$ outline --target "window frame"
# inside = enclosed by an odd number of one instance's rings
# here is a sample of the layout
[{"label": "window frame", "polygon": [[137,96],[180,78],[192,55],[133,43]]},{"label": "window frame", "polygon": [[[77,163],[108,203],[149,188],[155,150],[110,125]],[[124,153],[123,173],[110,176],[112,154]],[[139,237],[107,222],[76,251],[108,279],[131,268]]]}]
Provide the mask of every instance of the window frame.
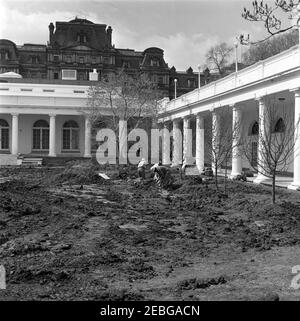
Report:
[{"label": "window frame", "polygon": [[[65,121],[62,127],[62,139],[61,143],[62,149],[61,147],[62,153],[67,153],[76,152],[76,153],[80,152],[80,127],[77,121],[74,120]],[[75,132],[76,134],[77,138],[77,147],[74,148],[73,142],[74,136]],[[65,142],[65,134],[68,133],[68,147],[66,147]],[[66,126],[67,123],[76,124],[76,126]]]},{"label": "window frame", "polygon": [[[5,126],[4,126],[0,124],[0,152],[5,151],[3,152],[9,151],[10,147],[10,130],[8,122],[4,119],[0,119],[1,122],[2,120],[4,124],[5,122]],[[4,148],[2,147],[3,131],[5,131],[7,132],[7,136],[5,140],[6,140],[7,144],[7,148]]]},{"label": "window frame", "polygon": [[[50,129],[49,124],[46,120],[40,119],[35,122],[32,127],[32,151],[34,152],[38,152],[49,151],[50,139]],[[35,136],[35,132],[38,132],[39,140],[39,148],[35,148],[35,141],[34,143]],[[36,124],[40,121],[47,123],[48,126],[36,126]],[[47,148],[44,148],[44,137],[45,133],[48,133],[46,134],[47,140]]]}]

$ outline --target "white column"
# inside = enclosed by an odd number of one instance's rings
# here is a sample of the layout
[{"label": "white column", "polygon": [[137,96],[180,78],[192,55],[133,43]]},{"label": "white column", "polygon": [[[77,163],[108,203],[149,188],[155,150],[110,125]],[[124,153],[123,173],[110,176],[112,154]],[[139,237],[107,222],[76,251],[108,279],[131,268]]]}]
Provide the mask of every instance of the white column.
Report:
[{"label": "white column", "polygon": [[268,179],[264,174],[264,155],[266,152],[263,146],[263,142],[266,141],[268,127],[267,118],[267,108],[265,104],[264,99],[261,97],[257,99],[257,100],[259,104],[259,128],[258,143],[258,147],[257,164],[258,174],[254,181],[253,182],[258,184],[267,179]]},{"label": "white column", "polygon": [[300,189],[300,89],[299,89],[295,91],[295,112],[294,116],[295,126],[295,135],[294,156],[294,160],[293,165],[294,169],[293,178],[293,182],[292,184],[288,186],[288,188],[293,189]]},{"label": "white column", "polygon": [[50,116],[49,141],[49,156],[51,157],[55,157],[56,155],[56,116],[57,115],[53,114],[48,115]]},{"label": "white column", "polygon": [[174,121],[173,119],[173,155],[172,166],[176,166],[182,163],[182,135],[179,126],[179,119],[175,119]]},{"label": "white column", "polygon": [[[296,14],[297,23],[298,31],[298,42],[300,45],[300,3],[299,3],[296,9],[297,13]],[[299,51],[298,57],[299,61],[299,65],[300,63],[300,49]]]},{"label": "white column", "polygon": [[[212,129],[211,127],[212,133],[212,169],[215,173],[215,157],[218,157],[218,152],[219,154],[218,148],[219,150],[220,129],[220,116],[217,112],[216,110],[212,110]],[[217,165],[220,166],[220,164]]]},{"label": "white column", "polygon": [[13,155],[17,155],[19,151],[18,147],[19,135],[19,114],[17,113],[13,113],[12,116],[12,145],[11,152]]},{"label": "white column", "polygon": [[88,116],[86,116],[85,119],[85,144],[84,153],[84,157],[89,158],[91,157],[91,124],[90,120]]},{"label": "white column", "polygon": [[170,158],[170,135],[167,122],[166,121],[163,125],[162,145],[162,161],[163,165],[168,165],[171,163]]},{"label": "white column", "polygon": [[201,173],[204,168],[204,117],[199,114],[197,114],[196,119],[196,166]]},{"label": "white column", "polygon": [[183,120],[183,158],[185,163],[187,164],[191,164],[193,163],[192,150],[192,135],[190,127],[190,118],[189,116],[185,116]]},{"label": "white column", "polygon": [[232,159],[232,165],[231,178],[234,178],[241,174],[242,170],[242,159],[241,144],[241,132],[242,113],[240,108],[236,106],[231,106],[233,107],[232,112]]}]

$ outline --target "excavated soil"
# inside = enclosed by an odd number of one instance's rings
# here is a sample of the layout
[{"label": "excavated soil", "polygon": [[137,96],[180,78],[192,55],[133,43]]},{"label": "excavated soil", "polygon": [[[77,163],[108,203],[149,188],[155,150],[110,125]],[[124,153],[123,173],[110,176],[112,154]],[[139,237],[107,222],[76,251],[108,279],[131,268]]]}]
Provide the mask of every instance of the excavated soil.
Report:
[{"label": "excavated soil", "polygon": [[[279,300],[300,300],[300,291],[290,286],[293,278],[292,267],[300,264],[300,193],[279,189],[277,203],[272,206],[270,188],[239,182],[229,182],[228,196],[222,192],[222,182],[218,193],[212,182],[201,184],[198,179],[177,177],[174,186],[167,191],[160,191],[149,176],[143,183],[135,177],[135,169],[125,168],[118,171],[112,167],[99,167],[90,163],[73,163],[64,168],[22,168],[0,169],[0,262],[6,269],[7,289],[0,291],[0,300]],[[98,176],[98,172],[106,173],[112,179],[106,180]]]}]

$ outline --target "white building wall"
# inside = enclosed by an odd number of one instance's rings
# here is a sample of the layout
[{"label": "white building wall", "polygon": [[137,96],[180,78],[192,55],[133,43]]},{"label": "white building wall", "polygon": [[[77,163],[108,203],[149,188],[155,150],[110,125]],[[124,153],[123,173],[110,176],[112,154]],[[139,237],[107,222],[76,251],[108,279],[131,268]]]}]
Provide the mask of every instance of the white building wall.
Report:
[{"label": "white building wall", "polygon": [[[83,116],[69,115],[56,115],[56,151],[57,155],[72,156],[83,156],[84,152],[84,141],[85,129],[84,118]],[[50,118],[48,115],[32,114],[19,114],[19,153],[24,154],[28,154],[32,153],[33,135],[33,126],[36,121],[41,120],[46,120],[49,124]],[[63,124],[68,120],[73,120],[77,122],[79,126],[79,144],[80,152],[71,152],[73,153],[66,152],[62,153],[62,138]],[[12,141],[12,119],[11,115],[7,114],[0,114],[0,119],[3,119],[7,121],[9,125],[9,146],[11,151]],[[43,152],[43,155],[47,156],[47,153]],[[39,152],[34,152],[37,154]]]}]

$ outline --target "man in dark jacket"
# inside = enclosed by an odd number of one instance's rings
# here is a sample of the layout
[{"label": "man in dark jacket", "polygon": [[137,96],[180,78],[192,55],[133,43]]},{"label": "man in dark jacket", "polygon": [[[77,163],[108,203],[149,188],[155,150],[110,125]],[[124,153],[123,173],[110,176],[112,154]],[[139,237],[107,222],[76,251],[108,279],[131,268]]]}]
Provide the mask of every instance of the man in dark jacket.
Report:
[{"label": "man in dark jacket", "polygon": [[154,179],[160,188],[166,188],[173,184],[173,178],[172,176],[169,168],[158,163],[151,167],[151,169],[154,173]]}]

